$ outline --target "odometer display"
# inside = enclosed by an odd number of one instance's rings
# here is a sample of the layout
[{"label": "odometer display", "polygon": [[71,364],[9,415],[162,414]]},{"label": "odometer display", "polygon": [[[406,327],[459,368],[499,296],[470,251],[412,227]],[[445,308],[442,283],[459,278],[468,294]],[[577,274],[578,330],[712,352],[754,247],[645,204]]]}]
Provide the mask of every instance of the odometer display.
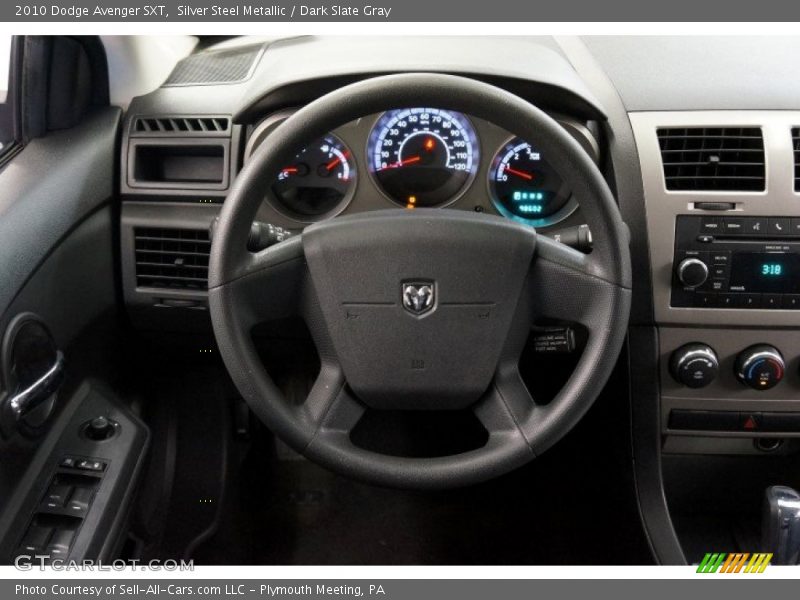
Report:
[{"label": "odometer display", "polygon": [[435,108],[411,108],[394,110],[383,114],[371,131],[368,144],[369,168],[377,184],[388,197],[399,205],[409,208],[442,206],[458,198],[465,190],[474,177],[478,167],[479,153],[476,134],[469,120],[463,114]]},{"label": "odometer display", "polygon": [[513,138],[494,157],[489,173],[489,189],[492,201],[499,212],[506,217],[530,225],[540,227],[551,225],[567,217],[577,206],[561,179],[535,147],[519,138]]}]

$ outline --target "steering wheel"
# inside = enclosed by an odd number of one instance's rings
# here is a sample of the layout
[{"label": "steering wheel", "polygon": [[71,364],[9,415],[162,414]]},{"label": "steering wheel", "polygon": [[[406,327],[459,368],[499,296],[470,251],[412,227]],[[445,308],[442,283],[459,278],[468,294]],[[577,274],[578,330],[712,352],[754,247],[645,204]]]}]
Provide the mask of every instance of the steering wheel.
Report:
[{"label": "steering wheel", "polygon": [[[438,74],[402,74],[372,78],[338,89],[305,106],[280,125],[243,168],[224,204],[212,244],[209,279],[210,312],[220,352],[232,379],[254,412],[275,434],[304,456],[337,472],[373,483],[404,488],[437,489],[477,483],[520,467],[551,446],[575,425],[595,400],[615,366],[626,334],[630,307],[631,272],[627,230],[603,176],[578,143],[550,117],[527,102],[499,88],[467,78]],[[588,256],[537,234],[533,228],[491,215],[447,209],[387,209],[336,218],[307,227],[302,234],[254,254],[246,250],[247,235],[270,182],[305,144],[352,120],[396,107],[432,105],[481,117],[537,145],[575,194],[593,231],[594,249]],[[378,453],[356,446],[349,435],[366,410],[472,410],[489,435],[483,447],[450,456],[411,458]],[[319,353],[321,370],[307,398],[300,404],[288,402],[263,368],[250,333],[256,324],[293,316],[304,318]],[[569,380],[549,404],[537,403],[522,381],[517,365],[533,322],[539,317],[582,324],[588,332],[587,344]]]}]

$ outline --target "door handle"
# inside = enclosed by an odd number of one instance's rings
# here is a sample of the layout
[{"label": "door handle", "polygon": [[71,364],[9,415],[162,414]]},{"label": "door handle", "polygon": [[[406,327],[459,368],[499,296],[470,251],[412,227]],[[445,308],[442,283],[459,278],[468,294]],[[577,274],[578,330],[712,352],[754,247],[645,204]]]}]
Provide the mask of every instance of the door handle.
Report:
[{"label": "door handle", "polygon": [[38,379],[26,388],[11,394],[6,401],[7,408],[15,421],[19,421],[45,402],[58,390],[64,379],[65,373],[65,360],[62,351],[57,351],[53,366]]}]

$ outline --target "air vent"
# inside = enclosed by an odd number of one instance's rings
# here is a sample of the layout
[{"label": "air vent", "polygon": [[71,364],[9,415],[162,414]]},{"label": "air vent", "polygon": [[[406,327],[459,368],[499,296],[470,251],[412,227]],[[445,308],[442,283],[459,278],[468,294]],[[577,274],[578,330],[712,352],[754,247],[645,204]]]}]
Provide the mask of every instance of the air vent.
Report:
[{"label": "air vent", "polygon": [[737,127],[714,128],[710,127],[690,128],[662,128],[657,130],[667,191],[765,191],[765,162],[763,138],[761,129],[756,127],[741,128]]},{"label": "air vent", "polygon": [[792,129],[792,136],[794,155],[794,191],[800,191],[800,127],[796,127]]},{"label": "air vent", "polygon": [[176,289],[207,290],[208,285],[208,270],[210,247],[209,231],[201,230],[167,229],[163,228],[136,228],[134,233],[135,241],[135,254],[137,287]]},{"label": "air vent", "polygon": [[231,119],[223,116],[160,116],[156,117],[136,117],[133,122],[132,135],[166,135],[170,136],[199,135],[204,137],[215,136],[230,136]]}]

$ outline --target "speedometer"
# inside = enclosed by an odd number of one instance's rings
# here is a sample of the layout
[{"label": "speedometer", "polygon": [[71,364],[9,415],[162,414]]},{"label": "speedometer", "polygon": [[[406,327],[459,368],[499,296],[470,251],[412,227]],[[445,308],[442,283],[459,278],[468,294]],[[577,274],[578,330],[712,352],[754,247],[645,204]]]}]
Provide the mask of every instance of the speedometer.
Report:
[{"label": "speedometer", "polygon": [[378,186],[391,200],[407,208],[442,206],[455,200],[464,192],[474,178],[479,163],[479,151],[475,129],[463,114],[435,108],[410,108],[388,111],[381,116],[371,131],[368,144],[369,170]]}]

